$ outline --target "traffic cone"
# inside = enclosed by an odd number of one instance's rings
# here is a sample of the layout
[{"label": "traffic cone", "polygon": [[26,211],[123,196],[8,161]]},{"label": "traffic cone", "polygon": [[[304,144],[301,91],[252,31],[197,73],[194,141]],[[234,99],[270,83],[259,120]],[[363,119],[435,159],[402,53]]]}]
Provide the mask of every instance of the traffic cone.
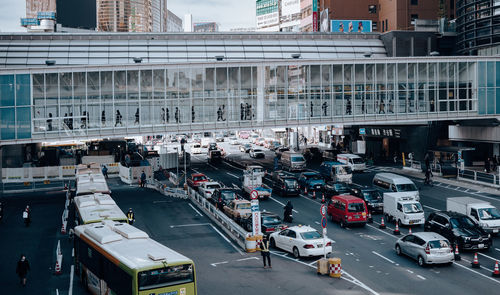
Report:
[{"label": "traffic cone", "polygon": [[399,222],[396,222],[396,226],[393,232],[394,235],[400,235],[399,224],[398,226]]},{"label": "traffic cone", "polygon": [[412,230],[410,226],[409,229],[409,234],[412,234]]},{"label": "traffic cone", "polygon": [[61,268],[61,266],[60,266],[58,261],[56,261],[55,270],[55,274],[59,275],[60,274],[62,273]]},{"label": "traffic cone", "polygon": [[386,228],[384,220],[384,217],[382,217],[381,220],[381,224],[379,226],[380,229],[385,229]]},{"label": "traffic cone", "polygon": [[472,268],[480,268],[480,264],[478,260],[477,251],[474,255],[474,259],[472,263],[471,264]]},{"label": "traffic cone", "polygon": [[454,257],[455,261],[461,261],[461,257],[459,253],[458,244],[457,244],[455,248],[455,250]]},{"label": "traffic cone", "polygon": [[369,223],[373,223],[373,217],[372,219],[371,211],[368,211],[368,215],[367,222]]},{"label": "traffic cone", "polygon": [[305,185],[305,191],[304,189],[305,195],[308,195],[307,185],[306,187]]},{"label": "traffic cone", "polygon": [[312,199],[316,199],[316,191],[313,191],[313,194]]},{"label": "traffic cone", "polygon": [[64,224],[63,222],[61,229],[61,234],[66,234],[66,229]]},{"label": "traffic cone", "polygon": [[326,201],[325,200],[324,193],[322,193],[322,198],[321,203],[325,203]]},{"label": "traffic cone", "polygon": [[500,277],[500,273],[498,260],[496,260],[494,270],[492,274],[493,277]]}]

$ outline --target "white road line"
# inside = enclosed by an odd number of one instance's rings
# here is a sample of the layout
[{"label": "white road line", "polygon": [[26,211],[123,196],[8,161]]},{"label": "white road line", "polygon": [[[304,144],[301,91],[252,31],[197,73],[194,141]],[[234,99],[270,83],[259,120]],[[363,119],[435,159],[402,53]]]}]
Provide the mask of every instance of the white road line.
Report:
[{"label": "white road line", "polygon": [[72,257],[74,257],[74,252],[75,254],[74,249],[74,248],[72,248]]},{"label": "white road line", "polygon": [[470,192],[470,189],[466,189],[467,190],[463,191],[467,193]]},{"label": "white road line", "polygon": [[210,164],[207,165],[209,166],[216,170],[218,170],[220,169]]},{"label": "white road line", "polygon": [[210,225],[210,223],[199,223],[195,224],[191,224],[177,225],[170,225],[170,228],[187,227],[200,226],[206,225]]},{"label": "white road line", "polygon": [[244,169],[234,166],[224,161],[223,163],[224,163],[229,166],[236,169],[240,170],[244,170]]},{"label": "white road line", "polygon": [[490,259],[494,261],[500,260],[500,259],[494,258],[485,254],[478,252],[478,254],[485,257]]},{"label": "white road line", "polygon": [[71,265],[70,280],[69,289],[68,294],[71,295],[72,295],[73,290],[73,286],[74,270],[74,265]]},{"label": "white road line", "polygon": [[317,262],[321,259],[314,261],[310,263],[309,262],[309,266],[313,266],[317,264]]},{"label": "white road line", "polygon": [[417,275],[417,277],[423,280],[426,280],[426,278],[420,275]]},{"label": "white road line", "polygon": [[314,222],[319,225],[321,224],[317,221]]},{"label": "white road line", "polygon": [[465,266],[460,264],[456,262],[453,262],[454,264],[462,268],[472,272],[481,276],[496,283],[500,284],[500,281],[497,280],[483,274]]},{"label": "white road line", "polygon": [[396,238],[395,236],[378,228],[372,225],[368,224],[366,225],[370,227],[371,227],[376,230],[378,230],[378,231],[387,235],[391,237]]},{"label": "white road line", "polygon": [[259,258],[257,257],[250,257],[248,258],[244,258],[238,259],[235,261],[239,261],[252,260],[259,260]]},{"label": "white road line", "polygon": [[239,179],[239,177],[231,173],[227,172],[225,173],[235,178]]},{"label": "white road line", "polygon": [[237,184],[232,183],[233,188],[238,189],[239,189],[239,186],[235,185]]},{"label": "white road line", "polygon": [[220,264],[227,264],[228,262],[229,261],[225,261],[221,262],[211,263],[212,266],[215,267]]},{"label": "white road line", "polygon": [[[285,206],[285,204],[279,201],[272,197],[269,197],[270,199],[274,201],[283,206]],[[292,208],[293,212],[298,213],[300,213],[294,209],[293,210]]]},{"label": "white road line", "polygon": [[435,211],[441,211],[439,209],[429,206],[425,205],[422,206],[425,207]]},{"label": "white road line", "polygon": [[188,203],[188,205],[200,216],[204,216],[195,208],[193,208],[195,207],[191,205],[193,204]]},{"label": "white road line", "polygon": [[[489,269],[481,265],[480,264],[480,268],[486,270],[490,272],[494,272],[493,271],[492,269]],[[471,261],[470,261],[466,259],[462,258],[462,260],[470,264],[471,264]]]},{"label": "white road line", "polygon": [[199,171],[193,168],[190,169],[192,170],[196,173],[201,173]]},{"label": "white road line", "polygon": [[412,274],[414,273],[412,270],[406,269],[406,271]]},{"label": "white road line", "polygon": [[384,256],[374,251],[372,251],[372,253],[380,257],[389,262],[393,264],[395,264],[395,262],[388,258],[387,258]]},{"label": "white road line", "polygon": [[211,227],[224,239],[236,250],[243,256],[244,256],[244,253],[237,247],[224,235],[217,229],[214,225],[210,224]]},{"label": "white road line", "polygon": [[496,251],[500,251],[500,249],[499,248],[495,248]]}]

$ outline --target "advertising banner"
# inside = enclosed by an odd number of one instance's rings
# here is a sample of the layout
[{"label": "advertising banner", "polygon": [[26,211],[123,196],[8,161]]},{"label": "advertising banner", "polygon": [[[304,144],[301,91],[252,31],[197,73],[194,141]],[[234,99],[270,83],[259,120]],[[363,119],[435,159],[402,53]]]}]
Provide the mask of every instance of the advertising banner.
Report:
[{"label": "advertising banner", "polygon": [[330,32],[329,24],[329,17],[328,19],[329,12],[328,8],[323,10],[322,10],[320,14],[320,32]]},{"label": "advertising banner", "polygon": [[297,14],[301,12],[300,4],[300,0],[282,0],[281,5],[281,13],[282,17],[292,15]]},{"label": "advertising banner", "polygon": [[350,33],[367,33],[372,32],[372,21],[368,20],[331,20],[330,24],[331,32]]},{"label": "advertising banner", "polygon": [[312,20],[313,32],[318,32],[318,12],[313,12],[312,15]]}]

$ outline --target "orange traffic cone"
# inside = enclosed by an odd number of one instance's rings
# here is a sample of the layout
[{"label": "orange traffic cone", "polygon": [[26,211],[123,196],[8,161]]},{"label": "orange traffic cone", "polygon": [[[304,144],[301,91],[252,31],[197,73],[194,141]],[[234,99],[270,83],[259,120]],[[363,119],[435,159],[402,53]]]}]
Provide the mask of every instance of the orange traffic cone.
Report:
[{"label": "orange traffic cone", "polygon": [[398,226],[399,222],[396,222],[396,226],[393,232],[394,235],[400,235],[399,224]]},{"label": "orange traffic cone", "polygon": [[458,244],[456,244],[454,256],[455,261],[461,261],[461,257],[459,253]]},{"label": "orange traffic cone", "polygon": [[312,199],[316,199],[316,191],[313,191],[313,194]]},{"label": "orange traffic cone", "polygon": [[384,217],[382,217],[381,220],[381,224],[379,226],[380,229],[385,229],[386,228],[384,220]]},{"label": "orange traffic cone", "polygon": [[478,260],[477,251],[474,255],[474,259],[472,263],[471,264],[472,268],[480,268],[480,264]]},{"label": "orange traffic cone", "polygon": [[308,194],[307,186],[305,186],[305,190],[304,191],[305,195],[309,195]]},{"label": "orange traffic cone", "polygon": [[66,234],[66,229],[64,224],[63,222],[61,229],[61,234]]},{"label": "orange traffic cone", "polygon": [[55,270],[55,274],[60,274],[62,273],[61,268],[61,266],[60,266],[58,261],[56,261]]},{"label": "orange traffic cone", "polygon": [[325,200],[324,193],[322,193],[322,196],[321,203],[325,203],[326,201]]},{"label": "orange traffic cone", "polygon": [[369,223],[373,223],[373,219],[371,213],[372,212],[368,210],[368,215],[367,222]]},{"label": "orange traffic cone", "polygon": [[494,270],[492,274],[493,277],[500,277],[500,273],[498,260],[496,260]]},{"label": "orange traffic cone", "polygon": [[409,230],[409,234],[412,234],[412,230],[410,226]]}]

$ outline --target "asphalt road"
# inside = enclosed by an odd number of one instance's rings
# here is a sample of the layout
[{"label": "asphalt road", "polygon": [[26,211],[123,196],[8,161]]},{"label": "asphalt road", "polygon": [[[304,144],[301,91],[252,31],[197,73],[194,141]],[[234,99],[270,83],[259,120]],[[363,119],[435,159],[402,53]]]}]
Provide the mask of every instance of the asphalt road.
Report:
[{"label": "asphalt road", "polygon": [[[500,238],[495,236],[492,249],[479,252],[480,270],[469,267],[474,255],[470,252],[462,253],[462,261],[456,262],[451,266],[429,266],[422,268],[414,261],[406,257],[397,256],[394,250],[394,244],[398,237],[392,234],[395,224],[387,224],[387,229],[381,231],[377,226],[382,215],[374,215],[375,222],[362,228],[341,229],[339,225],[328,222],[328,236],[335,240],[333,256],[341,257],[343,270],[375,293],[384,294],[474,294],[489,293],[500,287],[500,280],[491,277],[495,262],[500,259]],[[500,208],[500,196],[471,190],[465,185],[450,185],[436,182],[434,187],[424,186],[421,180],[413,178],[417,185],[421,187],[420,196],[427,216],[434,210],[443,210],[446,206],[446,198],[456,196],[469,196],[486,200]],[[192,165],[194,171],[201,172],[214,179],[223,182],[226,186],[240,185],[241,169],[224,163],[217,166],[207,165],[203,154],[193,157],[197,162]],[[291,200],[295,208],[294,224],[308,224],[320,230],[320,201],[307,196],[302,195]],[[266,151],[266,158],[257,160],[249,158],[248,154],[244,154],[228,144],[222,144],[227,152],[239,163],[260,164],[272,171],[274,154]],[[403,172],[399,169],[390,167],[372,167],[364,173],[355,174],[353,180],[356,185],[369,185],[375,173],[380,171]],[[261,208],[281,215],[287,199],[274,195],[270,200],[260,202]],[[415,231],[423,231],[423,226],[411,230]],[[408,228],[401,228],[403,234],[408,232]],[[309,264],[311,260],[299,259]],[[270,186],[270,181],[268,177],[265,181]],[[288,253],[283,255],[291,257]]]}]

